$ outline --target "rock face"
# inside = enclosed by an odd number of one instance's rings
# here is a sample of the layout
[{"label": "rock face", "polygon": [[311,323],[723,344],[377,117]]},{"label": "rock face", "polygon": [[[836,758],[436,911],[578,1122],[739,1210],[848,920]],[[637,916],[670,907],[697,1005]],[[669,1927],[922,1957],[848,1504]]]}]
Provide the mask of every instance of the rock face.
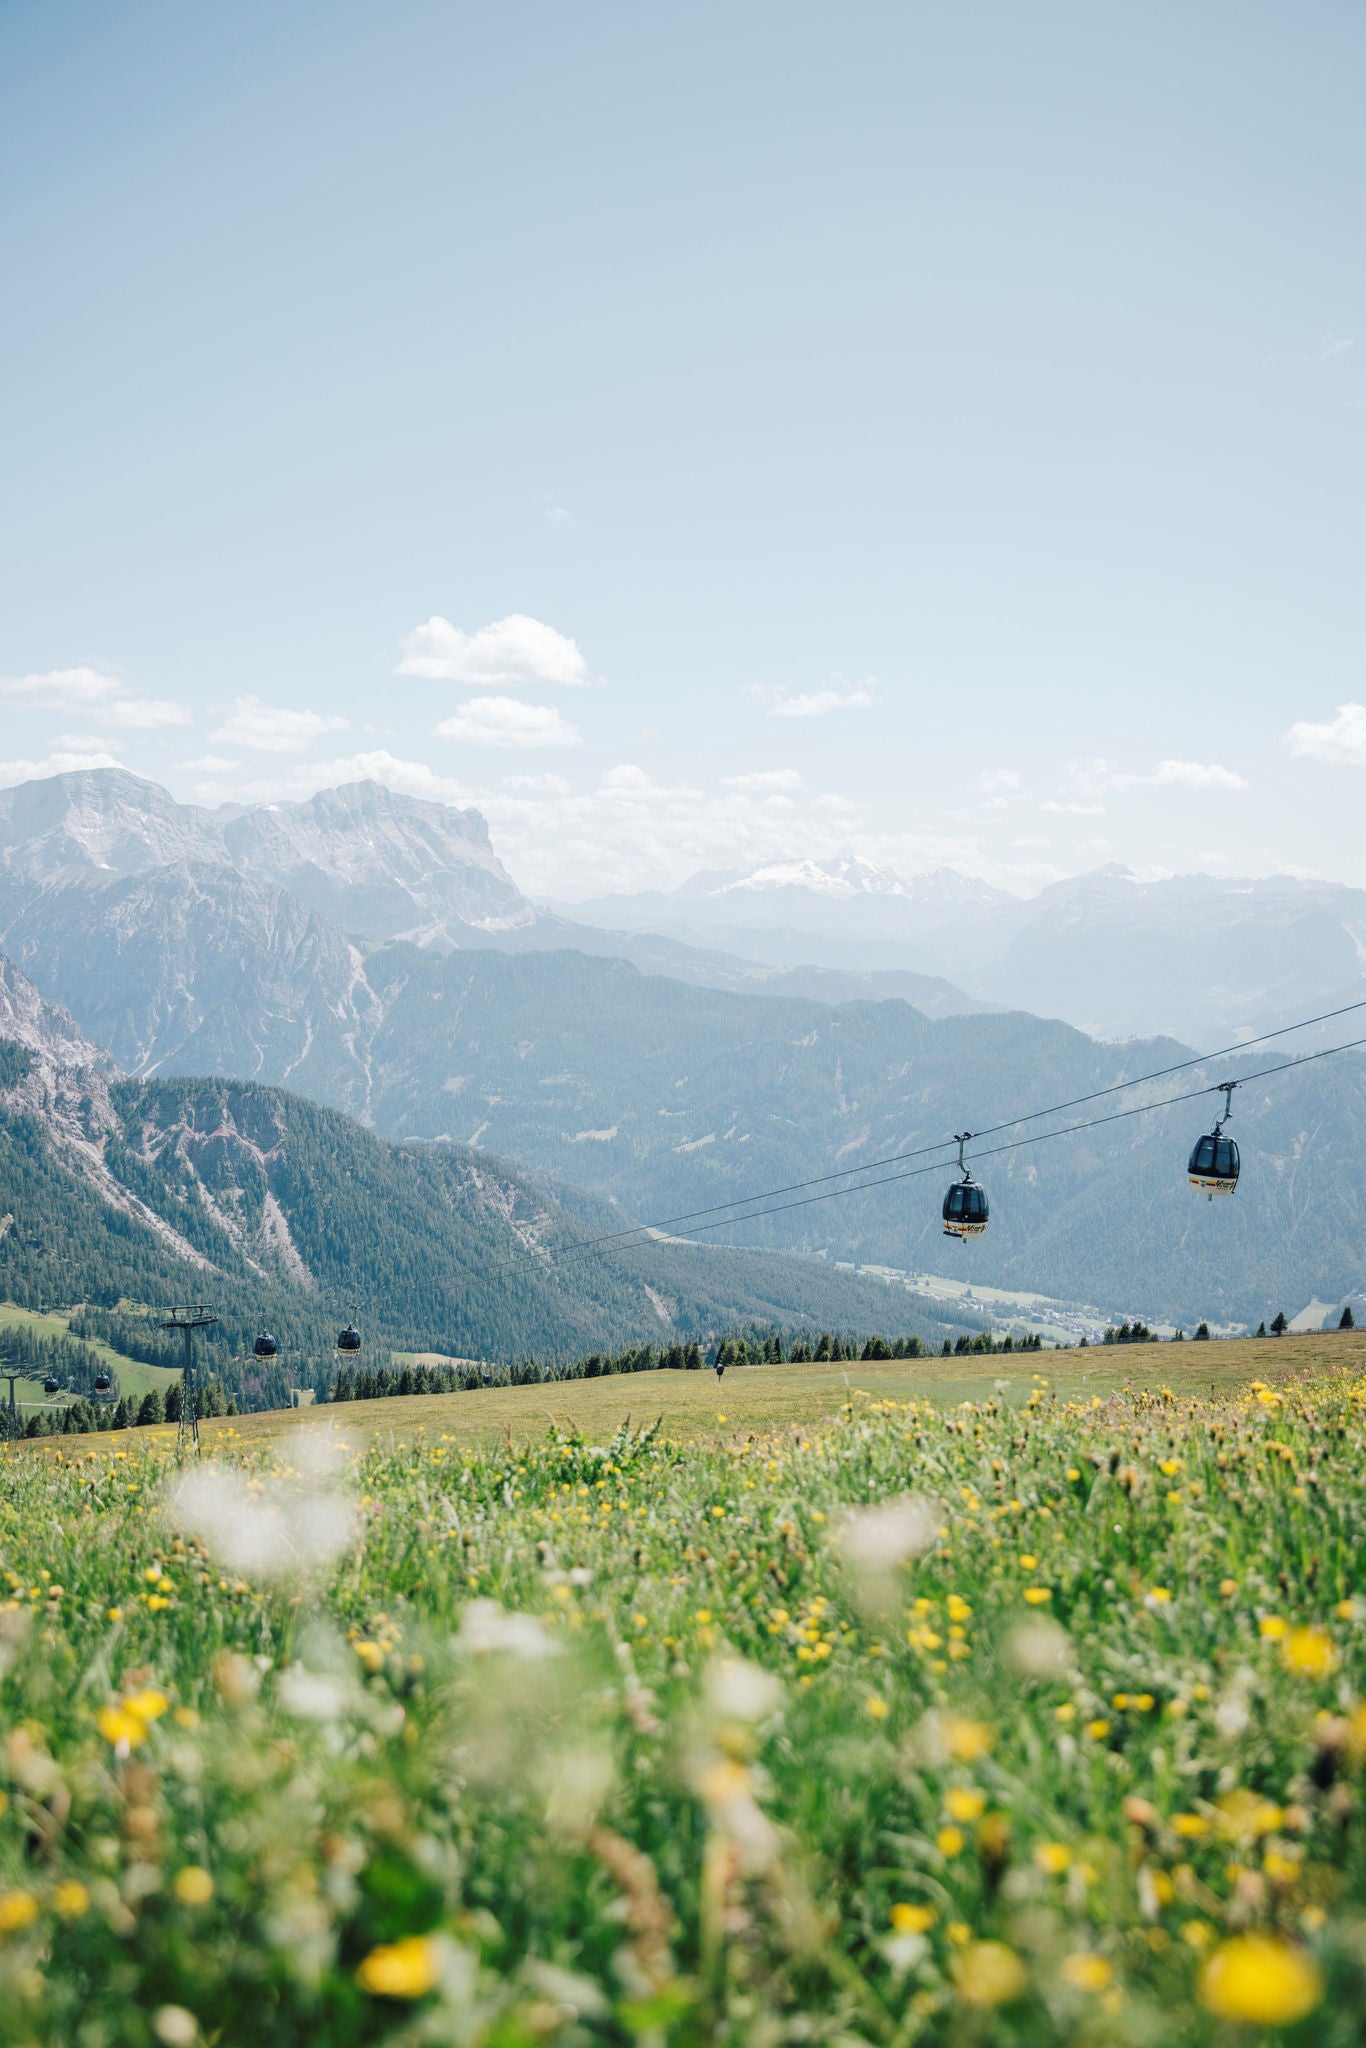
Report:
[{"label": "rock face", "polygon": [[0,870],[11,898],[26,885],[66,884],[78,877],[123,877],[186,864],[231,869],[257,882],[274,884],[354,936],[373,942],[403,935],[421,944],[456,947],[468,935],[535,923],[536,914],[494,854],[484,819],[475,811],[404,797],[371,780],[350,784],[299,803],[251,806],[214,812],[178,804],[162,787],[119,769],[103,769],[56,776],[0,792]]},{"label": "rock face", "polygon": [[66,1009],[45,1001],[31,981],[6,957],[0,954],[0,1038],[23,1046],[56,1068],[91,1068],[102,1073],[113,1073],[114,1063],[107,1052],[89,1041]]},{"label": "rock face", "polygon": [[400,796],[376,782],[364,781],[325,791],[302,803],[251,807],[222,828],[228,856],[242,873],[277,884],[348,933],[374,941],[404,937],[424,946],[457,947],[470,933],[507,930],[535,923],[537,913],[511,880],[492,849],[486,823],[477,812]]}]

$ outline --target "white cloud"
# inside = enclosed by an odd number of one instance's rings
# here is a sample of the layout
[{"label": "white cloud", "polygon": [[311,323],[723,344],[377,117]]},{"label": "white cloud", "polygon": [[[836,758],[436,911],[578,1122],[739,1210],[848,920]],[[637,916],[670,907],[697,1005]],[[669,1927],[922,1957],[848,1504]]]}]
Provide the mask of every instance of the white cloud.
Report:
[{"label": "white cloud", "polygon": [[187,707],[170,701],[140,697],[118,698],[104,707],[100,714],[102,719],[122,729],[151,730],[192,724],[192,716]]},{"label": "white cloud", "polygon": [[583,686],[590,680],[586,663],[575,642],[549,626],[526,615],[514,614],[468,634],[436,615],[405,637],[396,673],[484,688],[514,689],[529,686]]},{"label": "white cloud", "polygon": [[1018,791],[1021,786],[1021,777],[1017,772],[1009,770],[983,771],[978,777],[979,786],[985,793],[990,795],[1005,791]]},{"label": "white cloud", "polygon": [[84,755],[107,752],[120,753],[125,752],[127,743],[104,736],[85,733],[59,733],[52,742],[54,750]]},{"label": "white cloud", "polygon": [[871,708],[877,701],[870,688],[840,685],[811,692],[793,694],[777,686],[756,683],[750,686],[750,693],[770,716],[793,718],[822,717],[841,710]]},{"label": "white cloud", "polygon": [[1133,779],[1158,786],[1172,786],[1201,790],[1215,789],[1245,791],[1250,786],[1242,775],[1218,765],[1169,759],[1160,762],[1151,776]]},{"label": "white cloud", "polygon": [[1366,766],[1366,705],[1350,702],[1338,707],[1335,717],[1323,723],[1297,722],[1286,736],[1285,744],[1292,755],[1308,758],[1329,765]]},{"label": "white cloud", "polygon": [[565,747],[580,744],[580,734],[552,707],[528,704],[506,696],[474,697],[435,728],[439,737],[464,744],[506,747]]},{"label": "white cloud", "polygon": [[1102,815],[1103,807],[1094,800],[1106,792],[1148,787],[1169,787],[1196,790],[1246,791],[1249,785],[1243,776],[1218,764],[1164,758],[1149,774],[1117,769],[1102,758],[1067,763],[1063,796],[1043,801],[1039,807],[1047,812],[1083,815]]},{"label": "white cloud", "polygon": [[[476,800],[474,791],[454,778],[440,775],[425,764],[404,760],[381,748],[322,761],[304,763],[247,781],[222,783],[211,780],[195,786],[195,795],[203,801],[265,802],[309,797],[320,791],[364,780],[375,780],[400,793],[463,807]],[[227,762],[226,769],[237,768],[237,762]]]},{"label": "white cloud", "polygon": [[0,682],[0,694],[44,708],[67,709],[102,704],[116,696],[121,686],[117,678],[93,666],[78,666],[71,668],[28,674]]},{"label": "white cloud", "polygon": [[177,765],[183,770],[209,774],[232,771],[239,767],[239,762],[235,759],[210,753],[199,757],[184,760]]},{"label": "white cloud", "polygon": [[510,792],[531,795],[563,796],[569,794],[571,785],[564,777],[554,773],[522,773],[501,777],[501,787]]},{"label": "white cloud", "polygon": [[252,694],[236,697],[225,722],[211,733],[213,739],[263,752],[293,753],[302,751],[323,734],[346,729],[348,722],[343,716],[328,716],[312,711],[267,705]]},{"label": "white cloud", "polygon": [[791,769],[771,769],[740,774],[723,778],[722,785],[726,789],[755,794],[790,792],[801,788],[804,780],[798,771]]},{"label": "white cloud", "polygon": [[119,762],[108,751],[98,750],[87,751],[53,751],[44,761],[18,760],[0,763],[0,787],[10,787],[30,780],[46,778],[57,774],[120,766]]}]

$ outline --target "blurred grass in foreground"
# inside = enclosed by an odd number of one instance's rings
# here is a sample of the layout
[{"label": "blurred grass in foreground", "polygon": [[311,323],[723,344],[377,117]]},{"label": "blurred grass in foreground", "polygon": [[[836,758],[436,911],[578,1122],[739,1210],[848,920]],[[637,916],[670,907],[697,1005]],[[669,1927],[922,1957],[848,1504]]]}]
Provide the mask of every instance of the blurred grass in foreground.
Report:
[{"label": "blurred grass in foreground", "polygon": [[[1047,1378],[988,1359],[966,1408],[916,1399],[940,1364],[696,1373],[351,1406],[311,1417],[217,1425],[203,1461],[182,1471],[161,1431],[15,1447],[0,1466],[0,2042],[110,2048],[203,2042],[748,2043],[1224,2042],[1238,2025],[1355,2043],[1366,1998],[1366,1632],[1361,1351],[1351,1339],[1044,1355]],[[1236,1355],[1321,1369],[1286,1383],[1111,1395],[1062,1381],[1062,1369],[1225,1379]],[[610,1428],[628,1407],[654,1414],[668,1390],[668,1429]],[[585,1427],[546,1434],[547,1409]]]}]

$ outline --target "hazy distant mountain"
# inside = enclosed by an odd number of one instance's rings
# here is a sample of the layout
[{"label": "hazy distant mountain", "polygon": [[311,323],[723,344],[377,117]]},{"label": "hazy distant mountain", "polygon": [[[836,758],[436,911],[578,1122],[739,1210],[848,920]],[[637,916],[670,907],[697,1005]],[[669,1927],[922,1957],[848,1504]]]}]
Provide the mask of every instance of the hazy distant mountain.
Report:
[{"label": "hazy distant mountain", "polygon": [[371,945],[401,938],[437,951],[487,947],[539,951],[574,948],[696,984],[756,993],[803,993],[825,1002],[898,995],[939,1016],[990,1008],[941,977],[901,971],[864,978],[855,971],[764,963],[664,934],[603,929],[538,909],[523,896],[499,862],[479,813],[396,794],[377,782],[357,782],[301,802],[205,810],[178,804],[159,786],[117,769],[64,774],[0,793],[0,945],[83,1005],[89,1028],[134,1073],[184,1065],[200,1071],[209,1044],[213,1070],[280,1076],[325,1092],[338,1041],[354,1041],[365,996],[360,958]]},{"label": "hazy distant mountain", "polygon": [[247,878],[283,889],[345,931],[371,940],[403,936],[427,944],[459,944],[468,931],[487,932],[533,923],[537,915],[494,855],[485,822],[477,812],[402,796],[373,781],[356,782],[297,803],[260,804],[209,811],[177,803],[163,788],[120,769],[67,773],[0,792],[0,869],[11,902],[22,885],[68,881],[78,874],[124,877],[186,863],[233,868]]},{"label": "hazy distant mountain", "polygon": [[674,892],[603,898],[569,907],[578,918],[667,933],[686,943],[738,949],[770,965],[867,972],[910,971],[944,977],[980,999],[1062,1018],[1100,1036],[1124,1036],[1171,1029],[1199,1043],[1229,1039],[1366,992],[1366,891],[1286,877],[1249,881],[1196,876],[1144,883],[1114,864],[1052,886],[1030,899],[1015,898],[947,869],[905,880],[853,860],[764,867],[745,875],[701,874]]}]

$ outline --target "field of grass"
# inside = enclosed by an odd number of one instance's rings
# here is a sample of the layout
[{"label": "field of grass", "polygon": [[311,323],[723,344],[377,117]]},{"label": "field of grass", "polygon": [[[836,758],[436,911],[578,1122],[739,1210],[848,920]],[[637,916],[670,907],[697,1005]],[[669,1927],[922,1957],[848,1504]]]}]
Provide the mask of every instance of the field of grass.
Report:
[{"label": "field of grass", "polygon": [[[69,1317],[63,1311],[36,1312],[5,1301],[0,1304],[0,1358],[9,1352],[22,1357],[25,1336],[69,1336]],[[177,1380],[179,1374],[126,1357],[99,1340],[81,1339],[86,1346],[98,1354],[114,1375],[123,1395],[140,1399],[148,1390],[164,1391]],[[16,1401],[45,1409],[67,1405],[67,1397],[59,1396],[50,1401],[42,1392],[42,1374],[34,1378],[16,1381]]]},{"label": "field of grass", "polygon": [[1366,1376],[1366,1339],[1344,1336],[966,1361],[675,1374],[371,1403],[206,1426],[204,1458],[179,1466],[169,1430],[14,1446],[0,1460],[0,2044],[113,2048],[222,2044],[668,2044],[1138,2048],[1284,2037],[1348,2048],[1366,2011]]},{"label": "field of grass", "polygon": [[[856,1389],[897,1400],[930,1400],[940,1404],[994,1397],[1014,1407],[1028,1400],[1038,1366],[1061,1394],[1086,1399],[1131,1387],[1166,1385],[1181,1393],[1214,1392],[1249,1380],[1347,1367],[1366,1372],[1366,1331],[1262,1340],[1110,1347],[1052,1353],[731,1368],[719,1383],[711,1369],[694,1372],[667,1371],[537,1386],[481,1389],[449,1395],[394,1397],[296,1413],[276,1411],[237,1419],[234,1440],[258,1445],[299,1427],[340,1422],[349,1438],[362,1441],[424,1429],[450,1432],[462,1444],[487,1446],[506,1439],[532,1444],[554,1426],[581,1430],[598,1442],[630,1417],[636,1424],[661,1418],[664,1434],[681,1441],[817,1421],[830,1414]],[[217,1422],[204,1425],[207,1441],[226,1426]]]}]

